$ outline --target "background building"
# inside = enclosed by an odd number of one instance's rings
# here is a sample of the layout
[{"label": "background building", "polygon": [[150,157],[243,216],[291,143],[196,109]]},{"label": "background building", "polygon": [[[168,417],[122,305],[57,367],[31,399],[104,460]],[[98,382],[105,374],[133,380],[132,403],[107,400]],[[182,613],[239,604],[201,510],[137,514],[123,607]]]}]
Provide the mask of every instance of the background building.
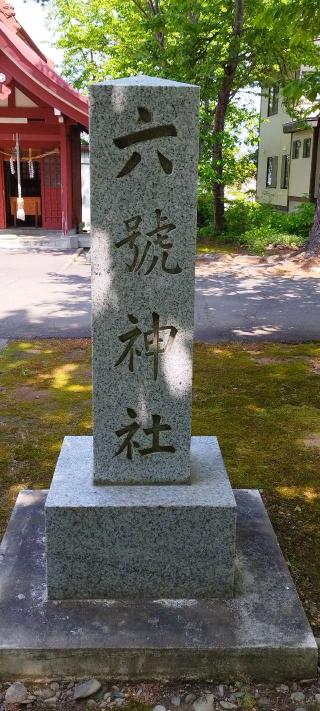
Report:
[{"label": "background building", "polygon": [[309,118],[306,125],[293,120],[286,111],[278,87],[272,87],[262,93],[260,111],[260,130],[257,177],[257,201],[265,203],[269,203],[283,210],[294,210],[301,202],[316,198],[319,190],[320,164],[319,116],[314,116]]},{"label": "background building", "polygon": [[[0,0],[0,229],[12,228],[41,227],[45,230],[53,230],[65,235],[79,230],[82,223],[81,167],[81,132],[88,129],[88,101],[57,74],[52,65],[17,21],[12,6],[5,0]],[[25,220],[20,220],[17,211],[17,201],[19,186],[24,200]],[[20,166],[21,180],[19,176],[18,162]]]}]

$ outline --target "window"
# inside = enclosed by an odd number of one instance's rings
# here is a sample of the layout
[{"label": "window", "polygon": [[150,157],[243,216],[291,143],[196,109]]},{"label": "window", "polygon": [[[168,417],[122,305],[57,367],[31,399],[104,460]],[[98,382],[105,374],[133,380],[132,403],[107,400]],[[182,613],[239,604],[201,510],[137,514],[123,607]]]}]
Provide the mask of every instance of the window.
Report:
[{"label": "window", "polygon": [[276,156],[272,157],[268,157],[267,160],[267,168],[266,183],[266,187],[276,188],[277,186],[277,176],[278,162],[278,158],[279,157]]},{"label": "window", "polygon": [[309,158],[311,154],[311,145],[312,139],[310,138],[305,138],[303,142],[303,158]]},{"label": "window", "polygon": [[283,155],[282,157],[281,172],[281,181],[280,186],[283,190],[284,189],[288,188],[289,180],[289,156],[287,155]]},{"label": "window", "polygon": [[292,151],[292,158],[294,159],[298,159],[300,154],[301,141],[299,140],[295,140],[294,142],[293,140]]},{"label": "window", "polygon": [[279,95],[279,87],[275,86],[269,88],[268,101],[268,116],[274,115],[278,113]]}]

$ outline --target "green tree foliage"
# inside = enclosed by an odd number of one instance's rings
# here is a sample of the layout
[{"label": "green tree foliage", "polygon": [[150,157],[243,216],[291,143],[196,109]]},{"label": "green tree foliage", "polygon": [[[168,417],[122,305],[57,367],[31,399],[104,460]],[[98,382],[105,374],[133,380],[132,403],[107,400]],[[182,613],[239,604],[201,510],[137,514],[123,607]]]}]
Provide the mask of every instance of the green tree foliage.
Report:
[{"label": "green tree foliage", "polygon": [[304,64],[316,66],[320,52],[314,43],[314,36],[320,33],[320,9],[313,0],[313,12],[305,11],[304,0],[71,0],[54,0],[52,16],[60,37],[59,44],[65,51],[64,74],[80,89],[86,89],[88,82],[100,80],[109,76],[116,77],[144,73],[199,84],[201,88],[202,177],[211,185],[216,231],[222,231],[224,226],[224,187],[237,166],[235,154],[232,150],[234,118],[239,110],[236,100],[239,90],[253,84],[270,85],[276,82],[283,85]]},{"label": "green tree foliage", "polygon": [[[292,116],[300,119],[302,127],[307,118],[313,115],[318,117],[318,127],[314,135],[314,141],[319,134],[320,122],[320,66],[319,61],[309,64],[304,61],[305,68],[297,75],[290,78],[284,87],[283,91],[287,109]],[[317,200],[313,223],[307,240],[304,245],[304,251],[312,255],[320,255],[320,185],[319,183]],[[320,10],[318,0],[300,0],[296,9],[295,20],[297,21],[300,14],[303,14],[307,18],[307,23],[312,22],[313,17],[319,17]],[[319,47],[319,38],[316,43]]]}]

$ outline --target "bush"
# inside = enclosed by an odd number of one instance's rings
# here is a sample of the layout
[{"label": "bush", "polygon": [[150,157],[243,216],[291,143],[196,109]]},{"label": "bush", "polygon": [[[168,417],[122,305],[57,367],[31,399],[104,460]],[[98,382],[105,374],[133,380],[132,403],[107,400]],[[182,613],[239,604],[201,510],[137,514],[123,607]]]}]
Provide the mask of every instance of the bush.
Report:
[{"label": "bush", "polygon": [[222,235],[215,235],[211,223],[212,200],[210,194],[200,194],[198,202],[198,238],[203,239],[212,239],[214,243],[226,243],[244,247],[254,254],[262,254],[268,245],[301,246],[307,238],[313,222],[315,207],[313,203],[308,202],[304,203],[295,211],[290,213],[281,211],[271,205],[241,200],[234,201],[226,205],[225,217],[226,221],[226,232]]},{"label": "bush", "polygon": [[226,216],[226,230],[229,235],[238,235],[243,233],[256,227],[266,227],[288,233],[298,235],[306,239],[313,223],[315,207],[313,203],[308,202],[301,204],[298,209],[293,212],[283,212],[271,205],[245,201],[246,200],[238,200],[227,205],[225,214]]},{"label": "bush", "polygon": [[213,229],[211,225],[205,225],[199,228],[198,229],[198,237],[199,239],[208,240],[213,239],[214,235],[214,233]]},{"label": "bush", "polygon": [[243,234],[247,231],[257,227],[266,227],[277,230],[285,229],[284,219],[286,215],[270,205],[262,204],[255,202],[247,202],[243,200],[232,202],[226,209],[226,227],[228,234],[235,235]]},{"label": "bush", "polygon": [[313,203],[307,202],[302,204],[296,211],[288,213],[285,215],[287,223],[287,231],[298,235],[304,239],[302,240],[306,240],[309,234],[314,219],[315,207]]},{"label": "bush", "polygon": [[283,246],[292,247],[297,247],[303,244],[304,238],[298,235],[288,233],[284,232],[280,232],[274,228],[269,226],[262,226],[247,231],[235,239],[239,245],[247,248],[250,253],[261,255],[264,254],[266,248],[271,245],[275,247]]},{"label": "bush", "polygon": [[[199,193],[198,197],[197,212],[197,222],[198,228],[208,227],[212,225],[212,215],[213,205],[212,198],[211,194],[207,193]],[[212,227],[211,232],[212,234]]]}]

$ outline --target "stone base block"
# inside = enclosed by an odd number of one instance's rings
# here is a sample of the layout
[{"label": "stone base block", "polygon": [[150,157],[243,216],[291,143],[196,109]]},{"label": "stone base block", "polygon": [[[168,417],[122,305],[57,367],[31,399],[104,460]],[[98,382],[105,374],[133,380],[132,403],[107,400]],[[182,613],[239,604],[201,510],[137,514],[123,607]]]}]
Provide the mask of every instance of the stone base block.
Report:
[{"label": "stone base block", "polygon": [[107,679],[150,680],[155,679],[225,681],[246,677],[259,681],[310,678],[316,676],[318,653],[316,644],[259,494],[255,491],[235,491],[238,514],[236,556],[236,596],[231,600],[212,600],[94,601],[48,601],[46,589],[44,508],[46,491],[24,491],[19,496],[0,550],[0,677],[4,679],[77,678],[95,676]]},{"label": "stone base block", "polygon": [[216,438],[212,437],[193,437],[191,445],[191,483],[171,485],[98,485],[93,483],[93,450],[91,437],[67,437],[64,441],[46,504],[47,568],[48,594],[50,599],[110,598],[114,599],[231,597],[233,593],[236,522],[236,504]]}]

